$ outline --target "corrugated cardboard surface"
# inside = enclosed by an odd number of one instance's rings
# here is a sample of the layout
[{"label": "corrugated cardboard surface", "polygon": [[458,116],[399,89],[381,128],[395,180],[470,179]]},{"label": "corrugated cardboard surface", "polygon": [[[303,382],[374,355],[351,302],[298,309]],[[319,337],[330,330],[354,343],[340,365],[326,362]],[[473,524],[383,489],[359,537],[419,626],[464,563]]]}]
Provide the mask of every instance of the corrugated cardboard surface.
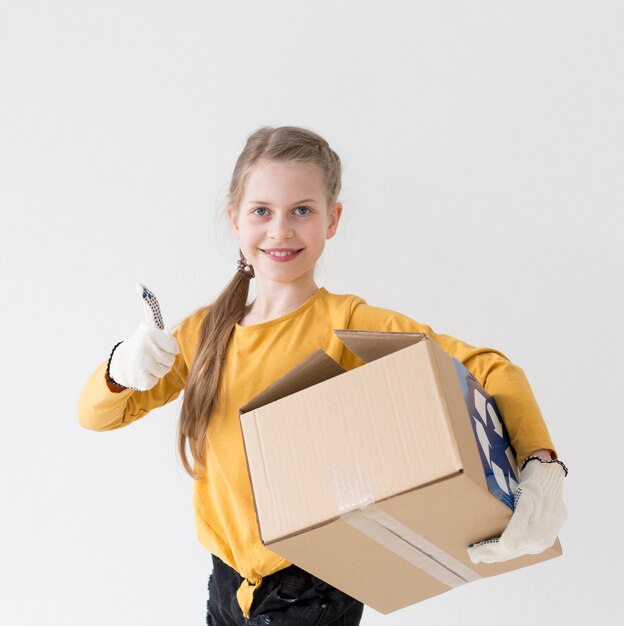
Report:
[{"label": "corrugated cardboard surface", "polygon": [[383,333],[368,331],[335,331],[349,348],[369,363],[346,373],[320,349],[241,409],[241,422],[261,535],[268,548],[385,614],[482,576],[493,575],[561,554],[558,542],[547,552],[499,564],[471,564],[465,546],[503,531],[512,511],[490,493],[453,361],[434,341],[418,333]]},{"label": "corrugated cardboard surface", "polygon": [[[241,416],[249,464],[253,467],[262,467],[264,471],[253,474],[253,487],[264,542],[269,542],[323,522],[350,510],[458,472],[463,466],[450,426],[447,406],[438,391],[439,385],[426,357],[413,359],[410,352],[428,352],[428,343],[419,343],[410,347],[274,402],[255,409]],[[305,487],[311,479],[315,482],[312,490]]]},{"label": "corrugated cardboard surface", "polygon": [[[386,537],[383,543],[374,541],[348,524],[343,518],[338,518],[326,524],[268,545],[270,549],[322,579],[384,614],[397,610],[454,588],[416,566],[389,547],[393,537]],[[559,541],[540,555],[528,555],[498,564],[473,564],[467,555],[466,546],[479,538],[499,534],[504,529],[511,514],[510,509],[473,483],[465,474],[395,497],[375,505],[412,530],[432,542],[479,577],[492,576],[540,562],[561,555],[561,547]]]}]

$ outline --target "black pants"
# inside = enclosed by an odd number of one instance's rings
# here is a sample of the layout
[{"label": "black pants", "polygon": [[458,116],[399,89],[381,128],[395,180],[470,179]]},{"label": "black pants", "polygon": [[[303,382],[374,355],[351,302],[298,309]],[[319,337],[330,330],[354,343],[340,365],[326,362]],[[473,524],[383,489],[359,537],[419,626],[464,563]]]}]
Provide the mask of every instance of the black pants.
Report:
[{"label": "black pants", "polygon": [[365,605],[295,565],[290,566],[264,578],[259,588],[255,591],[249,619],[244,618],[235,594],[243,580],[237,571],[212,554],[213,571],[209,578],[206,622],[208,626],[281,626],[285,625],[300,626],[357,626],[360,622]]}]

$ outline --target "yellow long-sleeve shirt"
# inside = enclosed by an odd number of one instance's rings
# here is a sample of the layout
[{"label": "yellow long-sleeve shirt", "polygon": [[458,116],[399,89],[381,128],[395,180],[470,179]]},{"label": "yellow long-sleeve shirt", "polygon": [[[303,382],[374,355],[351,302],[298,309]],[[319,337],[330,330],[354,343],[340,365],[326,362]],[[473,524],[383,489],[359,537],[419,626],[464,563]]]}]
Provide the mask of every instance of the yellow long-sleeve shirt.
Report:
[{"label": "yellow long-sleeve shirt", "polygon": [[[248,326],[236,325],[228,346],[221,381],[220,399],[212,411],[206,435],[206,474],[194,484],[194,502],[197,537],[206,548],[240,573],[244,580],[236,594],[242,611],[248,618],[254,592],[263,578],[291,564],[263,546],[259,533],[239,420],[239,408],[320,347],[347,370],[364,365],[362,361],[342,344],[332,329],[351,329],[426,333],[446,351],[464,364],[496,402],[505,423],[519,464],[536,449],[547,449],[557,458],[549,433],[524,372],[498,350],[474,347],[450,336],[436,333],[429,327],[395,311],[369,305],[360,297],[350,294],[332,294],[322,286],[299,308],[274,320]],[[78,419],[83,427],[99,431],[111,430],[129,425],[155,408],[174,400],[182,391],[198,345],[198,332],[207,310],[203,306],[184,319],[173,333],[180,345],[180,351],[170,372],[148,391],[124,390],[116,393],[110,390],[105,380],[106,359],[95,369],[82,390],[78,402]]]}]

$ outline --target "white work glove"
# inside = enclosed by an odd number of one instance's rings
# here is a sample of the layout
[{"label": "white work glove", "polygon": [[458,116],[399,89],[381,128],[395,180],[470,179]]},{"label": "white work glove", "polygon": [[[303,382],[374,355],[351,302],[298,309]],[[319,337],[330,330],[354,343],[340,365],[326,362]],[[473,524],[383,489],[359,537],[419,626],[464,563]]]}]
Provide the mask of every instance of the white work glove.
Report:
[{"label": "white work glove", "polygon": [[109,361],[109,373],[114,382],[125,387],[141,391],[149,390],[164,376],[170,371],[180,350],[177,340],[164,327],[159,305],[153,293],[143,285],[137,283],[136,287],[143,300],[144,312],[144,318],[134,333],[115,347]]},{"label": "white work glove", "polygon": [[476,543],[467,548],[472,563],[491,563],[505,561],[526,554],[538,554],[553,545],[567,516],[567,509],[562,498],[563,479],[567,474],[567,468],[558,462],[543,462],[531,459],[520,473],[520,477],[514,498],[515,502],[514,512],[501,536]]}]

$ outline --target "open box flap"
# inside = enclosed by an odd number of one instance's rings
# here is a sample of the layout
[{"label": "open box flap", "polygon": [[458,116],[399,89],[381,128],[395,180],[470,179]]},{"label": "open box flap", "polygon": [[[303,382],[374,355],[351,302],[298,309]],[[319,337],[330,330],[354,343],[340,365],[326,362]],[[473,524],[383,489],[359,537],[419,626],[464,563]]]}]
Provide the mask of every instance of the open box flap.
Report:
[{"label": "open box flap", "polygon": [[[270,385],[239,409],[240,415],[341,374],[347,371],[323,350],[319,348],[283,376]],[[332,329],[347,348],[367,363],[383,357],[399,350],[415,344],[428,337],[425,333],[357,330],[341,329]]]},{"label": "open box flap", "polygon": [[397,351],[415,344],[427,337],[426,333],[409,332],[371,331],[365,330],[333,329],[334,332],[350,351],[351,351],[364,361],[368,363]]},{"label": "open box flap", "polygon": [[284,375],[272,383],[238,410],[241,414],[248,412],[329,379],[345,372],[345,369],[323,350],[319,348]]}]

